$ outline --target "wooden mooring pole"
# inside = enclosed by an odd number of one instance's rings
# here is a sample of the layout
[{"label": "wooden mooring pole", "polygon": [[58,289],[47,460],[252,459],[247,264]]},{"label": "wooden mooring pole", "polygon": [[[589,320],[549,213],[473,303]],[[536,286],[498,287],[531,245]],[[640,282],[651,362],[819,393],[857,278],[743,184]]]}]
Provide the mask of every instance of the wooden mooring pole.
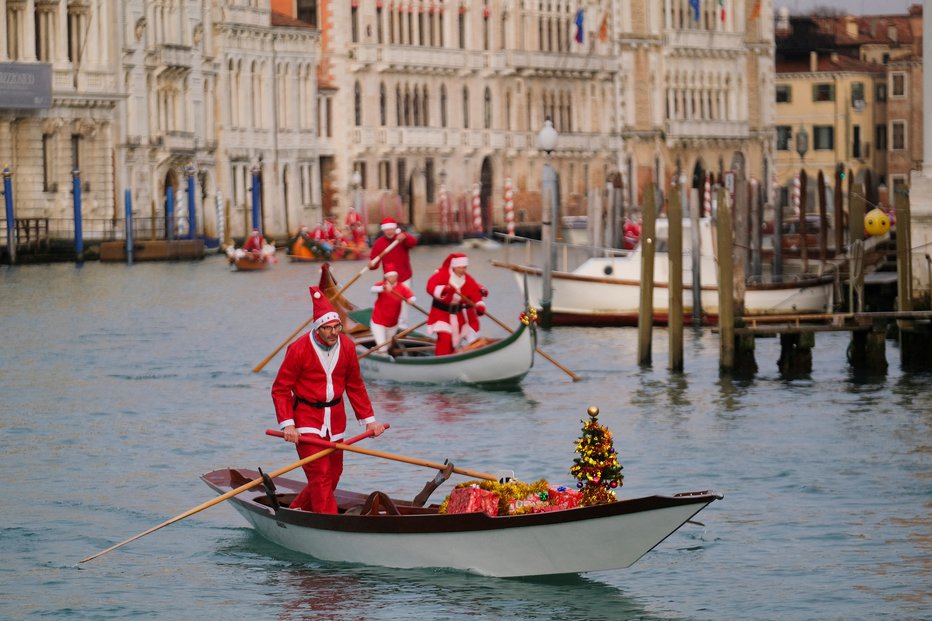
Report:
[{"label": "wooden mooring pole", "polygon": [[[668,299],[669,370],[678,372],[683,370],[683,323],[683,209],[678,192],[671,192],[668,208],[668,256],[669,260]],[[684,176],[678,180],[682,183]]]},{"label": "wooden mooring pole", "polygon": [[648,184],[645,189],[644,205],[642,212],[641,255],[640,295],[639,306],[638,333],[638,363],[642,366],[649,366],[652,361],[651,344],[653,320],[653,298],[656,222],[657,209],[656,204],[656,188],[654,184]]},{"label": "wooden mooring pole", "polygon": [[720,370],[729,372],[734,369],[735,355],[735,350],[733,278],[734,269],[732,221],[731,208],[731,194],[723,188],[719,188],[718,195],[718,206],[716,227],[717,237],[719,312],[720,350]]}]

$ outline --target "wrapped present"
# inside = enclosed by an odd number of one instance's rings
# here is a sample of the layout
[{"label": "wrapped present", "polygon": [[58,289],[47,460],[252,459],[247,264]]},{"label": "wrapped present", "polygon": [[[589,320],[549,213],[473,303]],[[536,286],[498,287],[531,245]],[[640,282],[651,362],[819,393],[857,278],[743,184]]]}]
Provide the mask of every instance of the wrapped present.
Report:
[{"label": "wrapped present", "polygon": [[563,509],[575,508],[579,506],[581,497],[581,491],[576,489],[560,486],[555,488],[549,487],[550,506],[557,506]]},{"label": "wrapped present", "polygon": [[548,505],[548,498],[541,498],[539,495],[531,494],[522,499],[511,500],[508,505],[508,515],[516,515],[524,513],[534,512],[537,508]]},{"label": "wrapped present", "polygon": [[497,516],[499,512],[499,497],[497,493],[482,489],[477,486],[469,486],[454,489],[450,496],[446,510],[448,514],[477,512],[484,512],[491,516]]}]

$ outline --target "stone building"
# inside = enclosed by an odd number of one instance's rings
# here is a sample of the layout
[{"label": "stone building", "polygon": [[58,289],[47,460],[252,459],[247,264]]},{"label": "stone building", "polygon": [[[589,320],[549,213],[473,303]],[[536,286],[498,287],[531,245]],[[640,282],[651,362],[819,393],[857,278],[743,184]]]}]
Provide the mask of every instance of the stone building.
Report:
[{"label": "stone building", "polygon": [[[183,236],[191,234],[188,196],[189,178],[194,179],[194,234],[217,238],[223,221],[225,235],[244,236],[252,224],[253,185],[259,188],[258,225],[270,236],[283,236],[320,211],[320,178],[317,153],[316,82],[318,31],[308,24],[271,12],[267,4],[251,0],[212,2],[196,0],[146,2],[142,0],[73,2],[24,0],[5,2],[0,30],[10,35],[0,50],[0,61],[15,70],[43,64],[51,67],[51,102],[41,108],[0,107],[0,160],[12,169],[16,219],[48,218],[52,237],[70,238],[74,231],[72,171],[79,171],[82,190],[84,236],[92,240],[122,236],[125,190],[130,192],[138,236]],[[165,223],[169,195],[176,199],[174,222]]]},{"label": "stone building", "polygon": [[422,230],[439,228],[444,221],[439,189],[452,198],[452,218],[470,214],[473,193],[478,193],[484,231],[503,225],[505,183],[512,182],[518,221],[539,222],[541,170],[545,155],[538,150],[535,136],[549,117],[560,134],[552,159],[559,174],[563,214],[585,214],[587,193],[611,181],[624,187],[627,205],[639,206],[645,183],[669,179],[676,172],[686,175],[692,188],[700,188],[707,171],[717,175],[737,165],[748,175],[763,179],[772,168],[773,120],[773,40],[770,2],[735,0],[701,4],[697,13],[688,0],[611,0],[534,2],[502,0],[408,0],[393,2],[321,2],[321,85],[331,93],[334,131],[347,148],[336,150],[325,184],[335,200],[324,207],[340,212],[353,189],[353,171],[357,171],[370,221],[389,214]]}]

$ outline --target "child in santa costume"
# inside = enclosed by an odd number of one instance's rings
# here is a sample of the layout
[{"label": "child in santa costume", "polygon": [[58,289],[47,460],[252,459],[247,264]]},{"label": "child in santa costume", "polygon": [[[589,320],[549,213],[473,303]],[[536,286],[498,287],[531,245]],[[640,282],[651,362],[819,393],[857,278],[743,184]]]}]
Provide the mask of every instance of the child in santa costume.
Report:
[{"label": "child in santa costume", "polygon": [[[311,434],[336,442],[344,438],[347,420],[343,396],[348,396],[357,420],[376,436],[384,432],[385,426],[377,422],[361,374],[353,340],[343,334],[339,316],[318,287],[310,287],[313,306],[313,321],[310,332],[303,335],[289,346],[272,387],[271,392],[277,418],[285,440],[296,444],[298,454],[302,459],[321,449],[312,445],[298,443],[301,434]],[[322,513],[338,513],[334,493],[343,470],[343,452],[339,450],[302,466],[309,482],[289,507]]]},{"label": "child in santa costume", "polygon": [[[379,226],[383,234],[375,240],[370,251],[370,261],[368,266],[371,271],[379,266],[379,255],[391,245],[394,241],[399,240],[398,244],[383,257],[382,261],[393,265],[398,272],[398,280],[407,287],[411,288],[412,271],[409,254],[410,249],[416,245],[417,241],[415,237],[402,231],[395,220],[391,218],[384,218]],[[407,327],[407,306],[403,306],[398,325],[401,330]]]},{"label": "child in santa costume", "polygon": [[389,342],[399,330],[398,324],[403,305],[407,303],[414,303],[416,298],[411,290],[406,286],[398,282],[399,278],[398,270],[391,264],[385,263],[384,280],[379,282],[372,286],[371,291],[377,295],[370,322],[370,328],[376,344],[380,345]]},{"label": "child in santa costume", "polygon": [[489,292],[467,273],[468,258],[465,254],[454,253],[447,256],[440,268],[428,280],[427,291],[432,297],[432,305],[428,318],[428,332],[437,336],[435,351],[437,356],[452,354],[455,349],[476,339],[479,331],[479,317],[485,313],[485,304],[483,299]]}]

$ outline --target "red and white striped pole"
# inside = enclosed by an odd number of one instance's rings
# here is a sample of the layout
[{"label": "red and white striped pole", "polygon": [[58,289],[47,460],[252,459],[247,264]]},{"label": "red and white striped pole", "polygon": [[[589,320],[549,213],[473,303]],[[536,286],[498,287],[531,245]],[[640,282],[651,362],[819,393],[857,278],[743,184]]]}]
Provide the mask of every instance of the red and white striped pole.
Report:
[{"label": "red and white striped pole", "polygon": [[473,231],[480,234],[484,233],[483,228],[480,192],[480,183],[475,183],[473,187],[472,205],[473,215]]},{"label": "red and white striped pole", "polygon": [[512,237],[515,233],[514,214],[513,191],[513,186],[511,177],[506,177],[504,184],[504,199],[505,217],[507,234]]},{"label": "red and white striped pole", "polygon": [[800,210],[801,184],[799,172],[794,174],[792,186],[792,202],[795,214],[799,216]]},{"label": "red and white striped pole", "polygon": [[710,174],[706,173],[704,186],[703,211],[702,216],[711,216],[712,212],[712,198],[711,187]]},{"label": "red and white striped pole", "polygon": [[445,184],[441,184],[439,192],[439,201],[441,224],[441,232],[444,237],[447,236],[449,225],[449,208],[447,192]]}]

